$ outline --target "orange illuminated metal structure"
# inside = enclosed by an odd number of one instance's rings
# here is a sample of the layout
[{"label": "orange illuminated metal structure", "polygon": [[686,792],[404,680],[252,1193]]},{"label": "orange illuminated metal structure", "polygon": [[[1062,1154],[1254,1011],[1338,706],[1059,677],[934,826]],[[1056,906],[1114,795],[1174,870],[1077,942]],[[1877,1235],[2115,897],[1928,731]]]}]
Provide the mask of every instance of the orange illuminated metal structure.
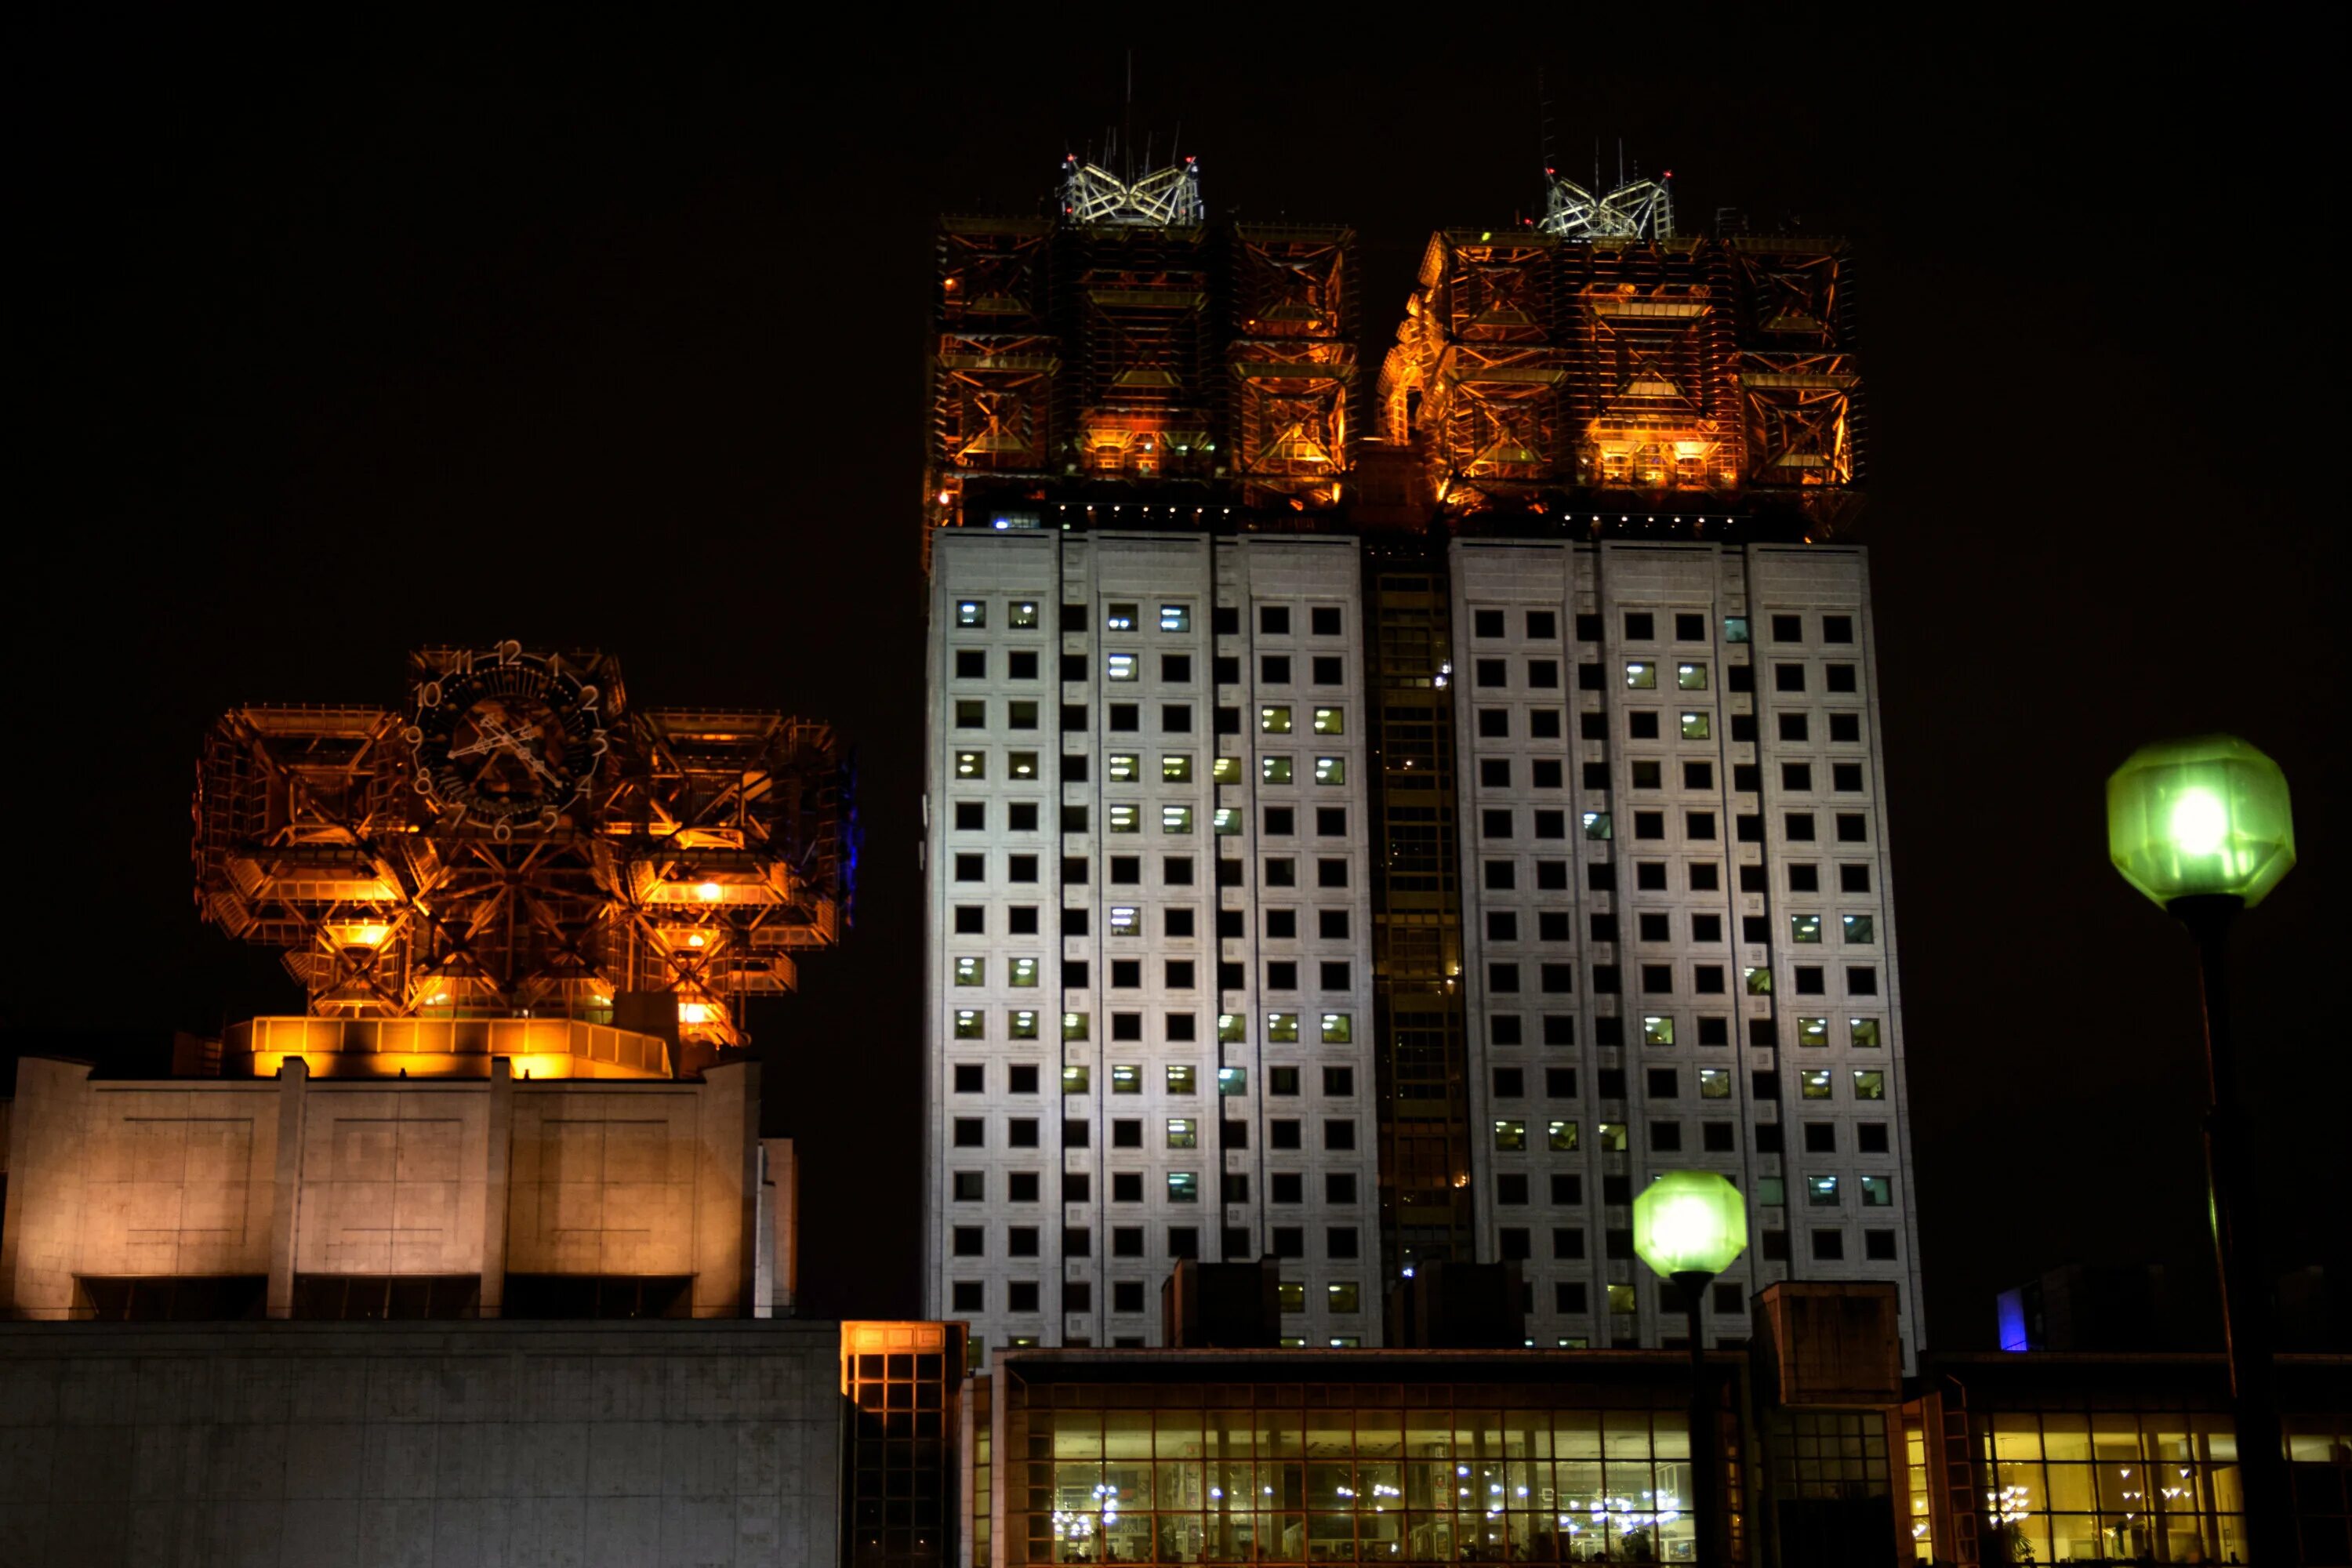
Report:
[{"label": "orange illuminated metal structure", "polygon": [[[848,887],[840,751],[829,727],[769,711],[635,708],[614,659],[600,654],[530,653],[510,641],[488,649],[431,648],[413,655],[401,707],[247,705],[226,713],[205,739],[194,805],[195,888],[201,914],[235,938],[281,948],[316,1019],[341,1022],[333,1040],[310,1038],[297,1020],[263,1020],[300,1044],[242,1037],[253,1059],[328,1052],[344,1071],[383,1070],[409,1055],[519,1054],[577,1058],[562,1076],[641,1076],[677,1070],[654,1035],[701,1048],[743,1044],[743,1001],[793,989],[797,956],[837,941]],[[472,1020],[529,1020],[581,1026],[564,1036],[495,1047]],[[377,1038],[387,1020],[459,1025],[416,1037]]]},{"label": "orange illuminated metal structure", "polygon": [[1150,502],[1173,515],[1214,504],[1289,510],[1329,510],[1341,502],[1354,437],[1349,402],[1355,386],[1353,231],[1340,226],[1204,223],[1197,198],[1197,172],[1189,162],[1124,184],[1087,165],[1057,219],[952,217],[942,220],[937,240],[927,518],[931,526],[1038,527],[1037,504],[1090,499],[1108,506]]},{"label": "orange illuminated metal structure", "polygon": [[1830,531],[1858,505],[1862,467],[1859,370],[1849,340],[1850,259],[1842,240],[1742,236],[1710,238],[1633,233],[1566,237],[1526,227],[1503,232],[1439,231],[1429,243],[1403,325],[1382,366],[1377,396],[1380,433],[1388,447],[1412,451],[1427,492],[1454,515],[1591,504],[1597,512],[1795,510],[1811,531]]}]

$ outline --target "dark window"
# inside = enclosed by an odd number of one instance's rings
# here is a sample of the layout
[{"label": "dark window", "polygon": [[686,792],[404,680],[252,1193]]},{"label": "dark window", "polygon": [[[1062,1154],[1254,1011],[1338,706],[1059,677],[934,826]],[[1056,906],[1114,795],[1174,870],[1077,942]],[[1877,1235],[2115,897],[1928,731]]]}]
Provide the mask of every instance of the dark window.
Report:
[{"label": "dark window", "polygon": [[1545,1071],[1545,1098],[1556,1100],[1575,1099],[1578,1093],[1577,1071],[1574,1068],[1547,1068]]},{"label": "dark window", "polygon": [[1801,616],[1795,615],[1775,615],[1770,617],[1771,638],[1775,642],[1801,642],[1802,638]]},{"label": "dark window", "polygon": [[1114,1203],[1140,1203],[1142,1199],[1142,1177],[1139,1172],[1113,1173],[1111,1198]]},{"label": "dark window", "polygon": [[1736,1152],[1736,1126],[1733,1122],[1710,1121],[1702,1123],[1702,1139],[1704,1151],[1709,1152]]},{"label": "dark window", "polygon": [[1317,685],[1339,685],[1344,681],[1344,663],[1339,656],[1317,656],[1311,659],[1311,679]]},{"label": "dark window", "polygon": [[1644,964],[1640,966],[1642,992],[1647,994],[1669,994],[1674,991],[1672,964]]},{"label": "dark window", "polygon": [[1215,683],[1221,685],[1234,685],[1240,682],[1240,660],[1236,656],[1219,655],[1213,658],[1213,677]]},{"label": "dark window", "polygon": [[1822,622],[1822,638],[1826,643],[1849,644],[1853,641],[1853,619],[1848,615],[1823,616]]},{"label": "dark window", "polygon": [[1650,1148],[1653,1152],[1678,1152],[1682,1150],[1681,1124],[1672,1121],[1654,1121],[1650,1123]]},{"label": "dark window", "polygon": [[1693,811],[1685,813],[1685,835],[1687,839],[1695,841],[1713,841],[1717,836],[1717,820],[1715,813],[1704,811]]},{"label": "dark window", "polygon": [[1781,764],[1781,784],[1784,790],[1795,792],[1807,792],[1812,788],[1811,768],[1807,763],[1791,762]]},{"label": "dark window", "polygon": [[1236,706],[1219,705],[1215,708],[1214,720],[1215,732],[1220,735],[1237,734],[1241,732],[1241,710]]},{"label": "dark window", "polygon": [[980,881],[985,879],[985,856],[978,853],[956,855],[954,879],[958,881]]},{"label": "dark window", "polygon": [[1567,862],[1557,860],[1537,860],[1536,865],[1536,885],[1538,890],[1566,890],[1568,885]]},{"label": "dark window", "polygon": [[1261,680],[1267,684],[1288,684],[1291,679],[1291,661],[1287,656],[1267,655],[1261,657]]},{"label": "dark window", "polygon": [[1170,1226],[1167,1232],[1168,1253],[1171,1258],[1185,1259],[1197,1259],[1199,1256],[1199,1234],[1196,1226]]},{"label": "dark window", "polygon": [[1300,1121],[1289,1119],[1276,1119],[1268,1122],[1269,1147],[1277,1150],[1298,1150],[1302,1147]]},{"label": "dark window", "polygon": [[1517,1099],[1524,1097],[1524,1070],[1517,1068],[1497,1068],[1493,1070],[1493,1093],[1496,1099]]},{"label": "dark window", "polygon": [[984,679],[986,675],[986,655],[983,649],[957,649],[955,655],[955,674],[958,679]]},{"label": "dark window", "polygon": [[1192,679],[1192,662],[1189,655],[1174,654],[1163,654],[1160,660],[1160,675],[1163,681],[1172,683],[1189,682]]},{"label": "dark window", "polygon": [[1039,1178],[1037,1173],[1033,1172],[1010,1173],[1007,1179],[1007,1198],[1010,1203],[1036,1203],[1039,1199]]},{"label": "dark window", "polygon": [[1778,715],[1778,731],[1780,739],[1784,742],[1801,742],[1808,739],[1807,715],[1801,712],[1790,712]]},{"label": "dark window", "polygon": [[1751,694],[1754,689],[1754,666],[1735,662],[1728,664],[1727,670],[1727,689],[1734,694]]},{"label": "dark window", "polygon": [[1505,1261],[1527,1260],[1531,1255],[1530,1231],[1524,1227],[1504,1227],[1499,1230],[1498,1246],[1501,1258]]},{"label": "dark window", "polygon": [[1837,841],[1844,843],[1866,842],[1866,816],[1857,813],[1842,813],[1835,816],[1835,827]]},{"label": "dark window", "polygon": [[1550,1176],[1550,1200],[1554,1205],[1565,1206],[1580,1205],[1583,1202],[1580,1174],[1559,1173]]},{"label": "dark window", "polygon": [[1588,741],[1604,741],[1608,739],[1609,731],[1606,714],[1595,710],[1580,714],[1580,738]]},{"label": "dark window", "polygon": [[985,804],[978,801],[961,801],[954,805],[954,826],[957,831],[981,831],[985,829]]},{"label": "dark window", "polygon": [[1821,967],[1799,966],[1794,971],[1795,990],[1801,994],[1820,994],[1824,993],[1823,971]]},{"label": "dark window", "polygon": [[1473,611],[1474,637],[1482,639],[1503,637],[1506,634],[1504,612],[1492,609],[1480,609]]},{"label": "dark window", "polygon": [[1825,672],[1826,689],[1833,693],[1853,693],[1856,689],[1856,668],[1853,664],[1834,663],[1827,666]]},{"label": "dark window", "polygon": [[1833,763],[1832,766],[1833,790],[1840,792],[1860,792],[1864,787],[1863,769],[1859,763]]},{"label": "dark window", "polygon": [[1683,765],[1683,783],[1685,788],[1696,789],[1711,789],[1713,785],[1713,768],[1710,763],[1686,761]]},{"label": "dark window", "polygon": [[1351,988],[1351,966],[1347,961],[1327,961],[1319,962],[1319,988],[1325,991],[1344,991]]},{"label": "dark window", "polygon": [[1212,619],[1213,635],[1223,637],[1238,636],[1240,632],[1240,613],[1238,607],[1226,605],[1213,607]]},{"label": "dark window", "polygon": [[1846,985],[1849,995],[1875,995],[1877,992],[1877,975],[1874,968],[1864,967],[1849,967],[1846,972]]},{"label": "dark window", "polygon": [[1792,813],[1784,815],[1784,835],[1790,842],[1812,842],[1815,837],[1815,826],[1812,813]]},{"label": "dark window", "polygon": [[1570,1016],[1546,1015],[1542,1020],[1543,1044],[1548,1047],[1571,1047],[1575,1044],[1573,1017]]},{"label": "dark window", "polygon": [[1528,1204],[1528,1177],[1523,1173],[1503,1173],[1496,1176],[1496,1201],[1498,1205],[1518,1206]]},{"label": "dark window", "polygon": [[1634,710],[1627,714],[1628,736],[1635,740],[1655,740],[1659,738],[1659,713],[1654,710]]},{"label": "dark window", "polygon": [[985,927],[983,906],[956,906],[954,913],[954,931],[959,934],[984,934]]},{"label": "dark window", "polygon": [[1895,1232],[1890,1229],[1871,1229],[1864,1231],[1864,1255],[1866,1259],[1876,1261],[1892,1261],[1897,1258]]},{"label": "dark window", "polygon": [[1804,1151],[1809,1153],[1834,1153],[1836,1150],[1836,1126],[1834,1122],[1807,1121],[1802,1128]]},{"label": "dark window", "polygon": [[1859,742],[1861,738],[1859,715],[1854,713],[1832,713],[1829,715],[1830,738],[1832,742]]},{"label": "dark window", "polygon": [[1637,840],[1656,840],[1664,838],[1664,812],[1642,811],[1634,814],[1634,836]]},{"label": "dark window", "polygon": [[1352,1259],[1359,1257],[1359,1237],[1357,1226],[1332,1226],[1326,1230],[1326,1258],[1332,1259]]},{"label": "dark window", "polygon": [[1088,1146],[1090,1142],[1090,1125],[1087,1121],[1080,1119],[1065,1120],[1063,1133],[1063,1144],[1065,1148],[1084,1148]]},{"label": "dark window", "polygon": [[1275,1173],[1270,1175],[1270,1201],[1276,1204],[1298,1204],[1303,1202],[1303,1176],[1297,1173]]},{"label": "dark window", "polygon": [[1267,806],[1264,811],[1265,834],[1271,837],[1289,837],[1295,835],[1296,826],[1295,808],[1287,806]]},{"label": "dark window", "polygon": [[1345,889],[1348,885],[1348,863],[1345,859],[1323,858],[1317,861],[1317,887],[1328,889]]},{"label": "dark window", "polygon": [[1334,1151],[1353,1150],[1356,1146],[1356,1124],[1350,1120],[1328,1120],[1324,1122],[1325,1149]]},{"label": "dark window", "polygon": [[1491,839],[1508,839],[1513,835],[1512,813],[1507,809],[1486,809],[1481,813],[1482,837]]},{"label": "dark window", "polygon": [[1856,1125],[1857,1151],[1865,1153],[1887,1153],[1890,1148],[1887,1124],[1881,1122],[1865,1122]]},{"label": "dark window", "polygon": [[1674,618],[1675,640],[1686,642],[1704,641],[1707,639],[1706,622],[1704,615],[1692,613],[1676,613]]},{"label": "dark window", "polygon": [[1632,787],[1637,789],[1653,790],[1662,788],[1662,764],[1655,761],[1637,761],[1630,763],[1629,771]]},{"label": "dark window", "polygon": [[1009,1226],[1006,1233],[1008,1257],[1035,1257],[1038,1252],[1038,1228],[1034,1226]]},{"label": "dark window", "polygon": [[1140,988],[1140,960],[1114,960],[1110,965],[1110,985],[1114,988]]},{"label": "dark window", "polygon": [[1484,658],[1474,661],[1475,684],[1482,688],[1502,688],[1507,686],[1507,661],[1500,658]]},{"label": "dark window", "polygon": [[953,1142],[956,1147],[985,1147],[984,1120],[980,1118],[957,1118],[953,1125]]},{"label": "dark window", "polygon": [[1265,985],[1268,990],[1293,991],[1297,988],[1297,966],[1295,961],[1271,961],[1265,966]]},{"label": "dark window", "polygon": [[1580,614],[1574,616],[1574,630],[1576,640],[1582,642],[1600,642],[1602,634],[1601,618],[1598,614]]},{"label": "dark window", "polygon": [[1034,1148],[1039,1145],[1038,1121],[1033,1118],[1015,1118],[1007,1120],[1007,1146],[1013,1148]]},{"label": "dark window", "polygon": [[1558,637],[1557,615],[1554,611],[1527,611],[1526,616],[1527,637],[1531,640],[1551,640]]},{"label": "dark window", "polygon": [[951,1245],[953,1255],[962,1257],[984,1256],[984,1228],[980,1226],[958,1226],[953,1229]]},{"label": "dark window", "polygon": [[1844,1258],[1843,1232],[1833,1229],[1816,1229],[1811,1234],[1811,1257],[1818,1261],[1839,1261]]},{"label": "dark window", "polygon": [[1112,1146],[1116,1148],[1139,1148],[1142,1146],[1141,1121],[1136,1119],[1121,1119],[1113,1121],[1112,1127],[1113,1134]]},{"label": "dark window", "polygon": [[1802,692],[1805,689],[1805,667],[1801,664],[1780,663],[1774,666],[1774,687],[1778,692]]},{"label": "dark window", "polygon": [[1260,631],[1265,635],[1288,635],[1290,631],[1290,618],[1288,607],[1280,605],[1263,605],[1260,609]]},{"label": "dark window", "polygon": [[1629,641],[1646,641],[1654,639],[1654,619],[1652,614],[1644,612],[1626,612],[1623,617],[1625,639]]},{"label": "dark window", "polygon": [[1555,659],[1534,659],[1528,662],[1528,685],[1532,689],[1551,689],[1559,687],[1559,665]]},{"label": "dark window", "polygon": [[1144,1234],[1141,1227],[1114,1227],[1112,1234],[1112,1255],[1118,1257],[1141,1257],[1144,1253]]}]

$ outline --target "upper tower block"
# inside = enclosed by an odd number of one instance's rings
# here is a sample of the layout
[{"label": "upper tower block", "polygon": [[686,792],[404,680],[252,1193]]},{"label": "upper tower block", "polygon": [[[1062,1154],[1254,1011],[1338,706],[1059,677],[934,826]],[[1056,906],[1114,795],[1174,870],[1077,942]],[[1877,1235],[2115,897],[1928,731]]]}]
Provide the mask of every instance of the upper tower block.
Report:
[{"label": "upper tower block", "polygon": [[1666,182],[1639,180],[1596,196],[1551,172],[1545,218],[1516,231],[1440,230],[1430,240],[1405,320],[1381,369],[1376,402],[1379,433],[1389,446],[1409,449],[1431,496],[1450,513],[1578,509],[1653,514],[1680,507],[1786,521],[1791,531],[1818,537],[1858,508],[1862,476],[1861,380],[1851,325],[1852,259],[1839,238],[1676,235]]},{"label": "upper tower block", "polygon": [[1035,527],[1042,504],[1097,503],[1100,521],[1118,505],[1131,520],[1165,527],[1235,507],[1316,510],[1338,505],[1352,458],[1354,232],[1345,226],[1208,223],[1193,159],[1127,180],[1073,157],[1064,162],[1058,215],[1051,218],[944,217],[938,231],[926,521],[929,527]]}]

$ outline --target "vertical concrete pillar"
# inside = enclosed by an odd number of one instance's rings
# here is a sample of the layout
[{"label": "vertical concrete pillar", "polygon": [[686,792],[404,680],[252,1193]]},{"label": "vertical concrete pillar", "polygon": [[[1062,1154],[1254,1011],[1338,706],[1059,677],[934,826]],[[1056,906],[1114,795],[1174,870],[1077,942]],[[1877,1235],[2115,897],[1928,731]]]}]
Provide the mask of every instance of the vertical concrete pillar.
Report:
[{"label": "vertical concrete pillar", "polygon": [[511,1058],[504,1056],[492,1057],[485,1146],[484,1206],[478,1313],[485,1319],[502,1317],[509,1215],[514,1080]]},{"label": "vertical concrete pillar", "polygon": [[272,1207],[270,1214],[270,1255],[266,1310],[270,1319],[288,1319],[293,1315],[293,1299],[307,1099],[308,1063],[299,1056],[286,1057],[278,1072],[279,1098]]},{"label": "vertical concrete pillar", "polygon": [[789,1317],[794,1314],[797,1287],[797,1165],[792,1138],[765,1138],[761,1140],[765,1180],[762,1189],[762,1268],[766,1277],[760,1316]]},{"label": "vertical concrete pillar", "polygon": [[741,1089],[742,1117],[740,1129],[740,1143],[736,1162],[740,1176],[740,1225],[737,1266],[738,1315],[747,1319],[759,1315],[758,1258],[762,1248],[761,1232],[761,1148],[760,1130],[762,1094],[759,1062],[745,1063]]}]

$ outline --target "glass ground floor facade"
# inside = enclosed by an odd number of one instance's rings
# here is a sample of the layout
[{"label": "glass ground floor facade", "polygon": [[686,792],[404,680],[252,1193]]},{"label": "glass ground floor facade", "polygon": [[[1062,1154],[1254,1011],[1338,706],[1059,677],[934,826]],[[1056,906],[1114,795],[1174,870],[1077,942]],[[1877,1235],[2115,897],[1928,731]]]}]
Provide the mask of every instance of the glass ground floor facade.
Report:
[{"label": "glass ground floor facade", "polygon": [[1046,1365],[1021,1357],[998,1380],[1004,1495],[1002,1525],[1007,1563],[1698,1563],[1699,1476],[1692,1463],[1686,1384],[1668,1369],[1643,1365],[1641,1377],[1458,1383],[1412,1358],[1367,1354],[1360,1380],[1329,1381],[1337,1367],[1226,1366],[1180,1352],[1155,1364]]}]

